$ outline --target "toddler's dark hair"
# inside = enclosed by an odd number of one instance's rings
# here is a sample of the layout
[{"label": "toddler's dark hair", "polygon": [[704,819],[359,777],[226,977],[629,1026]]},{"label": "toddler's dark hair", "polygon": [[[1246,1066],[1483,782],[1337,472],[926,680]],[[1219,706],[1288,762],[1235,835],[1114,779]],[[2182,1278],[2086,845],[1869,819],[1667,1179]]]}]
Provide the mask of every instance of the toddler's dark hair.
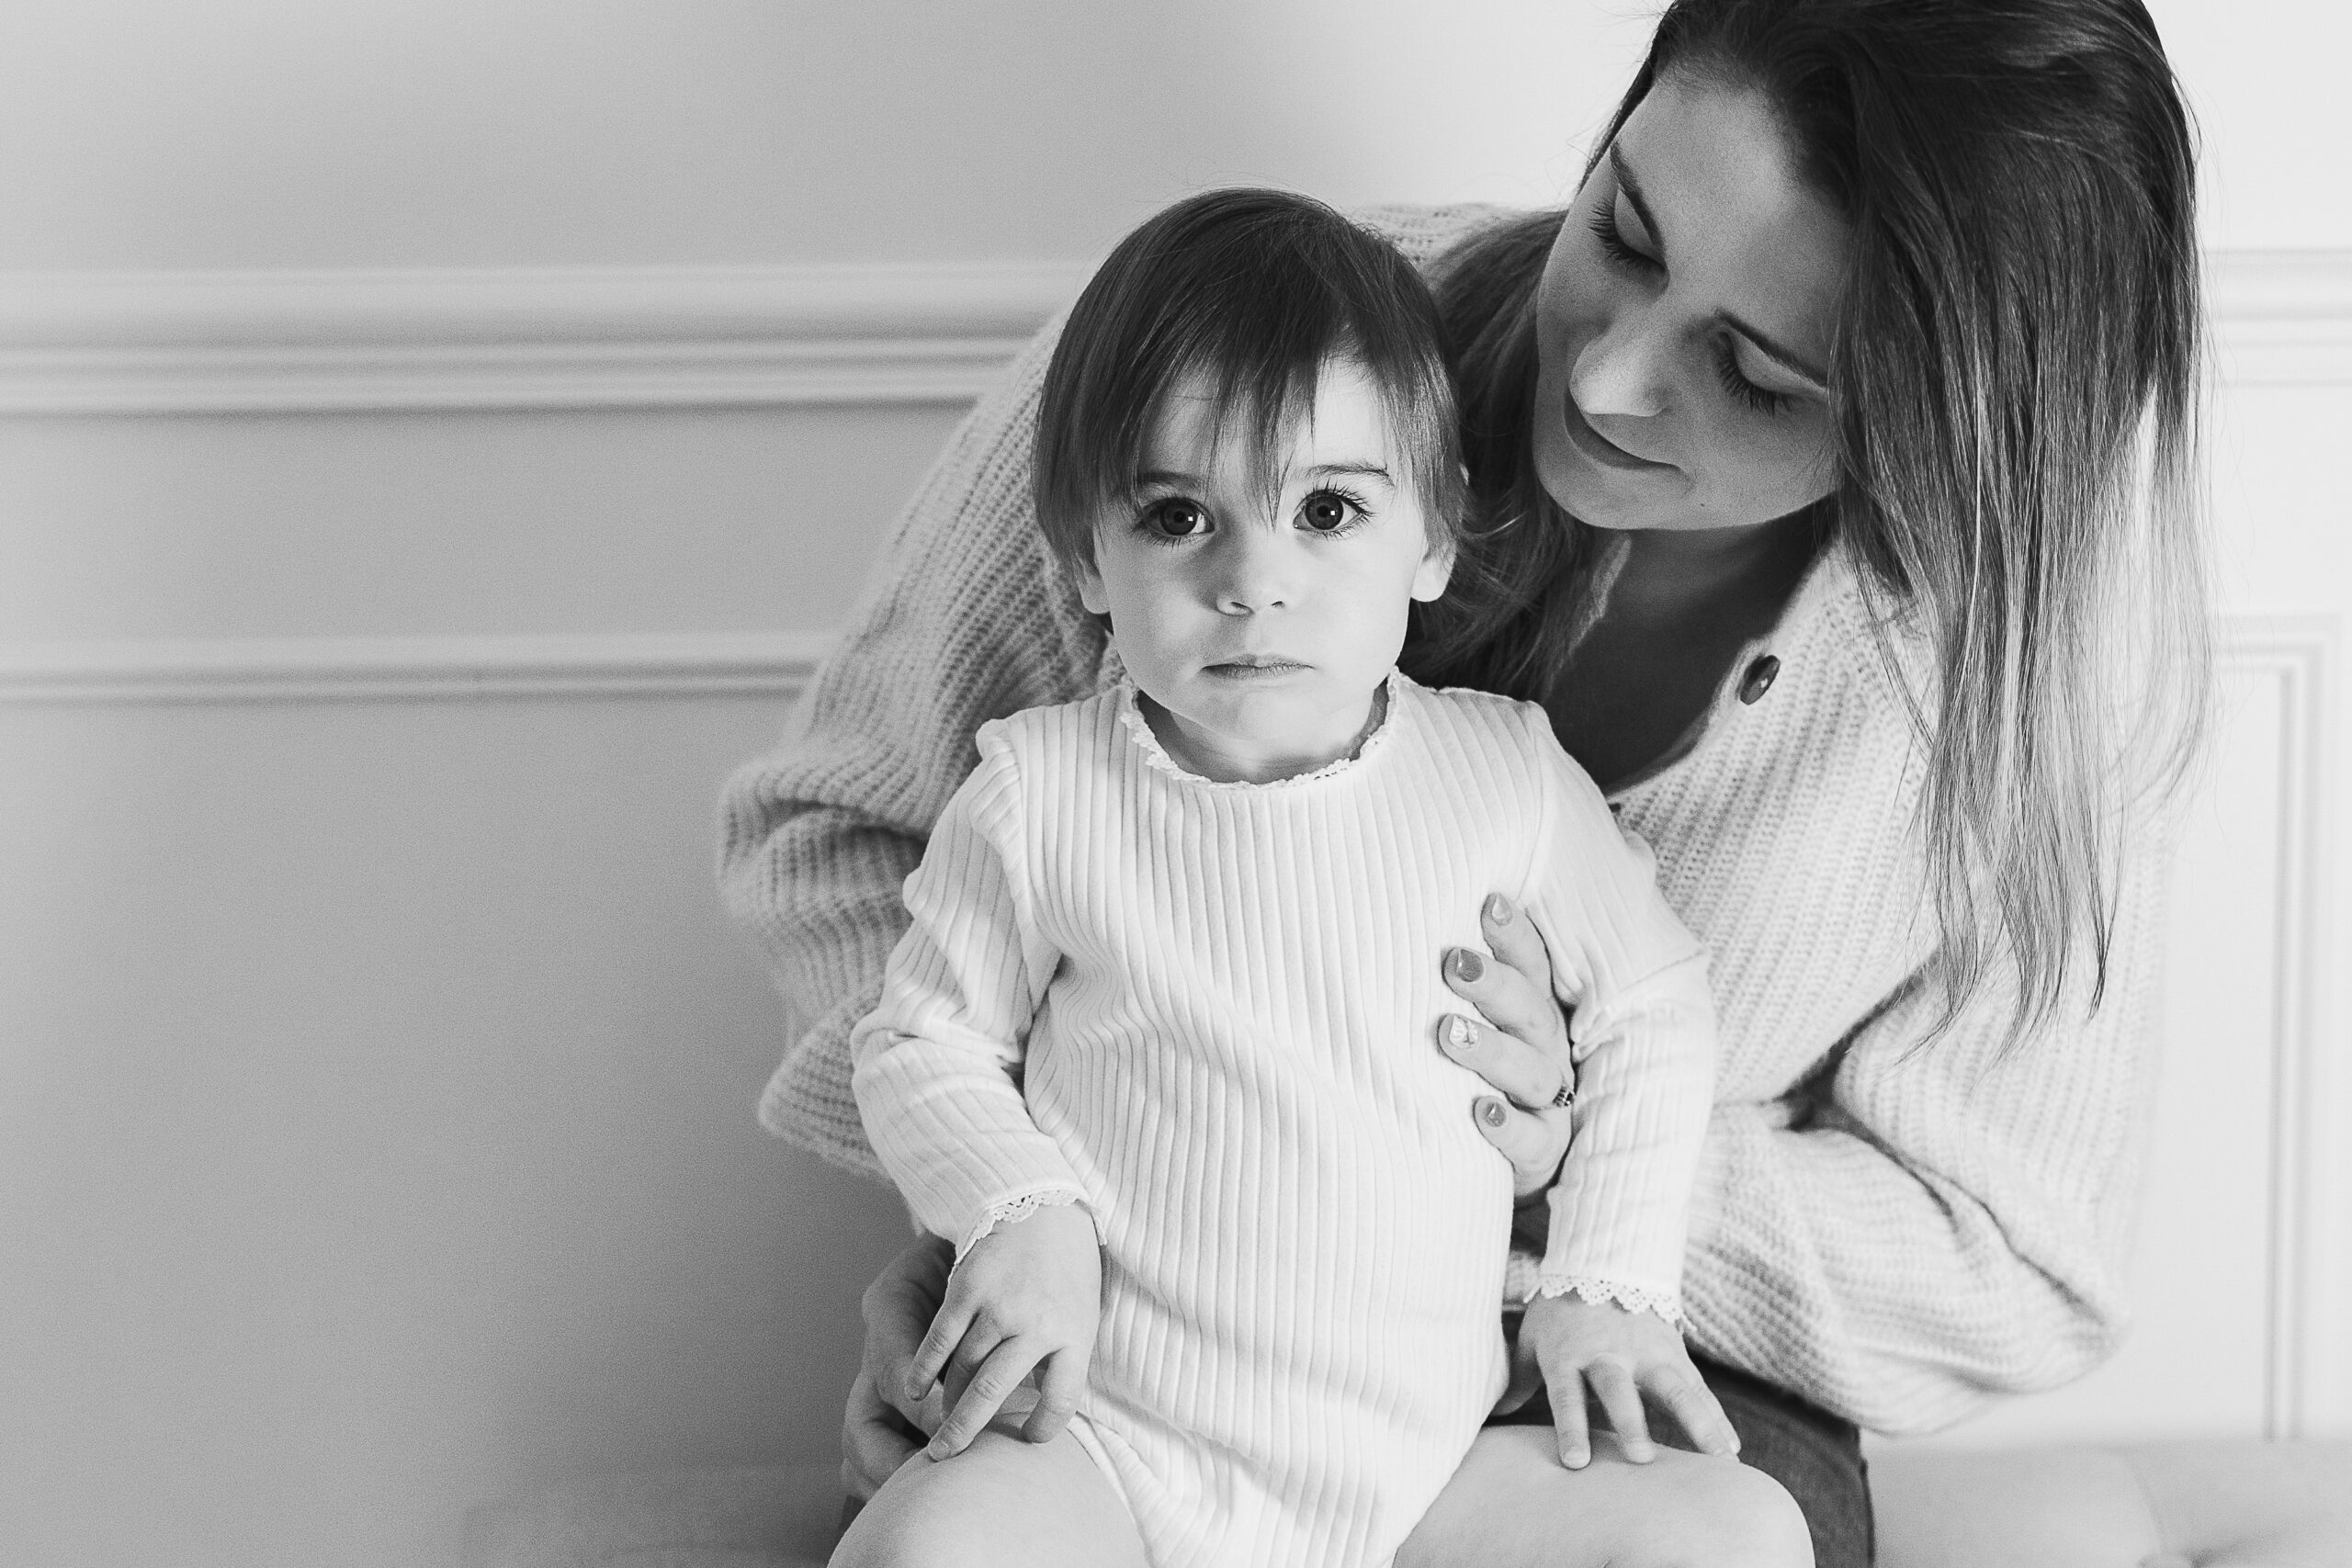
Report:
[{"label": "toddler's dark hair", "polygon": [[1123,240],[1090,281],[1070,312],[1046,374],[1038,417],[1033,478],[1035,507],[1048,545],[1067,565],[1092,565],[1095,530],[1105,512],[1134,504],[1144,440],[1159,400],[1183,377],[1203,376],[1228,419],[1218,427],[1250,442],[1253,456],[1275,451],[1293,421],[1312,408],[1321,366],[1335,356],[1360,363],[1377,389],[1408,483],[1419,499],[1431,540],[1458,541],[1467,507],[1453,399],[1437,310],[1422,279],[1394,247],[1317,200],[1269,189],[1224,189],[1189,197],[1155,215]]}]

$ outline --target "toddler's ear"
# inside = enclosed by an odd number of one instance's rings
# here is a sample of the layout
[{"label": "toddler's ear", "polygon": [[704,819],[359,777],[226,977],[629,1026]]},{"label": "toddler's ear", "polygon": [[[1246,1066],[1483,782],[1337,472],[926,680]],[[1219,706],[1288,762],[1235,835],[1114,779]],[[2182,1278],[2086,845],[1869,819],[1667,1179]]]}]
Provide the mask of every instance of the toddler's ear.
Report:
[{"label": "toddler's ear", "polygon": [[1414,600],[1423,602],[1434,601],[1442,595],[1449,582],[1455,558],[1455,547],[1451,536],[1432,544],[1425,554],[1413,580],[1409,596]]},{"label": "toddler's ear", "polygon": [[1108,599],[1100,572],[1092,563],[1072,563],[1069,570],[1077,585],[1082,606],[1091,615],[1106,615],[1109,612]]}]

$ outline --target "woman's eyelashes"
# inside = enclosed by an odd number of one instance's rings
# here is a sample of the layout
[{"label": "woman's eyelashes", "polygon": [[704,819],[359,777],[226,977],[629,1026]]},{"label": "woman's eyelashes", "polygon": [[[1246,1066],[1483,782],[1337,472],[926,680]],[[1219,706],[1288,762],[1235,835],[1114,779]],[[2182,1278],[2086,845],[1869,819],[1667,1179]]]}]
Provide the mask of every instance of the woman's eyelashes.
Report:
[{"label": "woman's eyelashes", "polygon": [[[1774,392],[1748,379],[1739,369],[1730,338],[1717,337],[1713,348],[1715,376],[1727,395],[1757,413],[1770,416],[1782,412],[1792,400],[1786,394]],[[1619,268],[1643,276],[1654,276],[1665,272],[1664,263],[1628,242],[1611,205],[1598,208],[1587,221],[1604,255]]]},{"label": "woman's eyelashes", "polygon": [[[1370,507],[1363,496],[1343,487],[1325,485],[1303,497],[1294,516],[1294,525],[1305,531],[1326,537],[1344,536],[1356,531],[1371,519]],[[1146,537],[1159,543],[1177,544],[1198,539],[1212,534],[1216,527],[1206,507],[1192,498],[1178,495],[1160,497],[1144,505],[1136,525]]]}]

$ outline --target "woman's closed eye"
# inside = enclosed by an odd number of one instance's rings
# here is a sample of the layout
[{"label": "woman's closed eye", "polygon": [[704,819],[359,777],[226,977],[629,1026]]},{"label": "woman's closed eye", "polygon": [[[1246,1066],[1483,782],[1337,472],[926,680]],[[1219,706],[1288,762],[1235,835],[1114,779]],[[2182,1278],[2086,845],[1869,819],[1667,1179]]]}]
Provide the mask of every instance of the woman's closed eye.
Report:
[{"label": "woman's closed eye", "polygon": [[[1791,396],[1757,384],[1740,370],[1733,341],[1726,335],[1717,339],[1713,351],[1716,378],[1727,396],[1752,411],[1770,417],[1783,412],[1792,401]],[[1596,210],[1587,222],[1605,256],[1618,268],[1644,276],[1660,276],[1666,271],[1663,261],[1638,247],[1627,236],[1612,204]]]}]

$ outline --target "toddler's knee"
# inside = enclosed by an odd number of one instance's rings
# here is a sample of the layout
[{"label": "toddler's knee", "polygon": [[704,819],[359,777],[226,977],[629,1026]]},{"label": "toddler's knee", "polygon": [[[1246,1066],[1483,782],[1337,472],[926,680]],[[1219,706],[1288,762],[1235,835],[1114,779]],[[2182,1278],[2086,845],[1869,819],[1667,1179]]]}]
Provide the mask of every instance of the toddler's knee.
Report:
[{"label": "toddler's knee", "polygon": [[948,1568],[959,1561],[952,1537],[935,1510],[892,1506],[901,1500],[886,1495],[861,1510],[837,1545],[828,1562],[828,1568]]},{"label": "toddler's knee", "polygon": [[1729,1462],[1712,1477],[1704,1497],[1657,1535],[1655,1554],[1646,1551],[1633,1568],[1814,1568],[1811,1532],[1799,1506],[1782,1485],[1761,1471]]}]

